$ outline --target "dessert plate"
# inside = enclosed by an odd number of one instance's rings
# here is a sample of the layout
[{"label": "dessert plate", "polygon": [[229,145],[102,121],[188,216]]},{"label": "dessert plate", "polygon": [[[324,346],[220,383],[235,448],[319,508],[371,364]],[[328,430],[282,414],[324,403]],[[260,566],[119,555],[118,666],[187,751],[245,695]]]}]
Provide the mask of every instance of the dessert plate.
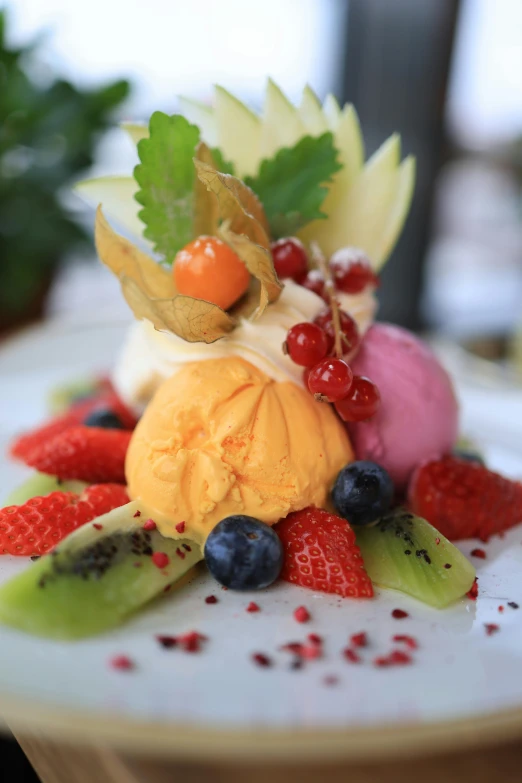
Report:
[{"label": "dessert plate", "polygon": [[[86,641],[69,643],[41,640],[0,626],[0,713],[11,728],[43,731],[54,737],[111,744],[142,752],[198,757],[356,758],[418,752],[497,740],[522,733],[522,525],[483,546],[487,559],[476,559],[480,590],[477,602],[466,599],[441,612],[393,591],[378,591],[375,601],[346,601],[283,584],[252,595],[222,590],[203,569],[196,571],[187,584],[159,600],[120,629]],[[29,473],[26,469],[8,462],[4,455],[13,434],[44,419],[46,393],[59,382],[110,368],[123,337],[125,322],[101,324],[51,325],[31,330],[0,348],[0,500]],[[462,404],[464,431],[482,446],[491,466],[511,476],[522,475],[522,393],[517,384],[453,351],[448,356]],[[310,632],[324,638],[324,657],[293,669],[291,654],[280,649],[289,642],[304,641]],[[376,666],[374,660],[399,645],[391,640],[396,634],[413,636],[418,642],[411,665],[389,668]],[[192,654],[160,646],[157,634],[179,634],[193,629],[208,637],[200,652]],[[349,663],[342,654],[351,634],[366,631],[370,644],[361,651],[361,663]],[[0,557],[0,582],[27,566],[26,559]],[[127,655],[136,665],[131,671],[114,670],[109,663],[117,655]],[[292,614],[299,605],[307,606],[312,620],[300,625]],[[257,652],[271,657],[271,667],[257,666],[252,657]],[[461,542],[460,548],[468,555],[478,542]],[[255,600],[262,611],[246,612],[250,600]],[[394,608],[408,614],[400,621],[392,616]],[[208,595],[217,596],[217,603],[206,604]]]}]

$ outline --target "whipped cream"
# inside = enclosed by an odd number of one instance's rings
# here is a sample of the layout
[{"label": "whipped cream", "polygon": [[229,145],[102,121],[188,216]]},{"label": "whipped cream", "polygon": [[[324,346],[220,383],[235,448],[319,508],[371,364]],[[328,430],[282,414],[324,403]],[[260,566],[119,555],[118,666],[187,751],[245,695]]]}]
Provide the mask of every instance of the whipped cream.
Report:
[{"label": "whipped cream", "polygon": [[[132,325],[115,369],[113,380],[118,392],[126,403],[138,411],[143,410],[160,384],[187,363],[239,355],[276,381],[291,381],[301,386],[303,369],[283,353],[282,346],[288,331],[293,325],[305,321],[312,321],[325,307],[324,301],[316,294],[288,279],[279,300],[268,307],[256,321],[243,319],[230,334],[211,344],[188,342],[174,334],[156,331],[150,321],[142,320]],[[342,308],[357,321],[361,334],[365,333],[373,321],[377,305],[373,289],[369,289],[357,295],[339,294],[339,300]]]}]

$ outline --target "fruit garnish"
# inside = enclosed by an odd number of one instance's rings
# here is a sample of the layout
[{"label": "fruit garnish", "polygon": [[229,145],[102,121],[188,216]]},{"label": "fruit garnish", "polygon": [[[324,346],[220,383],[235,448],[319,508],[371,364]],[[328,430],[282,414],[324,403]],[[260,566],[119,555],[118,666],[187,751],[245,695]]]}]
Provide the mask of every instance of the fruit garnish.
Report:
[{"label": "fruit garnish", "polygon": [[365,568],[353,531],[345,520],[321,509],[310,507],[300,511],[292,513],[277,525],[276,531],[283,544],[284,550],[284,564],[281,573],[281,578],[294,584],[327,593],[332,593],[347,597],[373,597],[373,588]]},{"label": "fruit garnish", "polygon": [[418,468],[412,477],[409,489],[409,504],[414,512],[426,518],[449,539],[454,540],[476,537],[486,540],[493,535],[510,528],[522,521],[522,484],[505,478],[476,462],[446,456],[439,460],[434,460]]},{"label": "fruit garnish", "polygon": [[391,506],[394,494],[394,485],[389,475],[385,469],[375,463],[367,461],[355,461],[343,468],[338,475],[332,490],[332,500],[337,512],[351,524],[358,526],[368,525],[387,512]]},{"label": "fruit garnish", "polygon": [[[97,518],[95,522],[86,524],[65,539],[55,550],[0,587],[0,621],[21,630],[46,637],[67,639],[82,638],[114,627],[188,572],[203,557],[199,548],[190,540],[191,550],[183,561],[174,554],[181,541],[165,538],[157,531],[148,532],[141,529],[140,521],[135,516],[137,509],[148,517],[151,511],[134,501]],[[169,563],[162,569],[157,568],[151,558],[157,550],[169,555]]]},{"label": "fruit garnish", "polygon": [[334,402],[344,399],[347,395],[350,389],[352,383],[353,375],[349,366],[343,359],[332,357],[324,359],[311,368],[308,378],[308,387],[310,391],[317,399],[330,402]]},{"label": "fruit garnish", "polygon": [[70,533],[100,515],[129,502],[125,486],[114,484],[87,486],[80,495],[67,491],[55,491],[45,496],[33,497],[22,505],[10,505],[0,510],[0,554],[8,554],[18,556],[42,555],[48,552]]},{"label": "fruit garnish", "polygon": [[[377,525],[356,528],[357,539],[368,574],[373,582],[383,587],[399,590],[434,607],[443,608],[466,594],[472,586],[475,578],[475,569],[462,553],[425,520],[406,511],[398,510],[381,518]],[[408,616],[403,610],[393,610],[396,618]],[[444,567],[448,562],[452,565],[451,570]]]},{"label": "fruit garnish", "polygon": [[298,283],[303,282],[306,277],[308,268],[308,260],[306,251],[302,243],[295,237],[285,237],[271,243],[270,247],[273,259],[275,271],[280,280],[291,279]]},{"label": "fruit garnish", "polygon": [[327,301],[329,301],[325,295],[325,281],[320,271],[316,269],[312,269],[307,274],[301,284],[303,287],[311,291]]},{"label": "fruit garnish", "polygon": [[216,580],[225,587],[235,590],[265,589],[277,579],[283,564],[283,550],[280,540],[272,528],[256,519],[245,515],[236,515],[225,518],[212,529],[205,543],[204,554],[207,567]]},{"label": "fruit garnish", "polygon": [[125,428],[121,419],[115,411],[107,408],[98,408],[86,416],[83,422],[86,426],[97,427],[105,429],[125,429]]},{"label": "fruit garnish", "polygon": [[88,482],[99,483],[111,482],[118,483],[125,483],[125,457],[132,433],[127,431],[105,429],[78,425],[71,427],[47,439],[42,439],[24,454],[19,456],[28,465],[43,473],[57,476],[61,479],[77,479]]},{"label": "fruit garnish", "polygon": [[62,414],[75,405],[97,397],[105,392],[112,391],[112,386],[110,381],[106,378],[86,377],[58,385],[52,389],[47,399],[48,407],[52,415],[57,415]]},{"label": "fruit garnish", "polygon": [[346,398],[335,403],[335,407],[337,412],[343,421],[348,422],[355,422],[367,420],[373,417],[379,409],[381,401],[381,396],[378,387],[369,379],[363,376],[354,376],[350,390]]},{"label": "fruit garnish", "polygon": [[41,473],[35,472],[24,482],[10,493],[5,500],[5,506],[16,505],[22,505],[32,498],[37,497],[44,497],[56,491],[71,492],[80,495],[88,485],[84,482],[75,480],[67,481],[63,481],[54,476],[48,475]]},{"label": "fruit garnish", "polygon": [[16,438],[10,446],[10,453],[13,458],[25,461],[26,456],[35,448],[45,444],[48,440],[74,426],[84,424],[90,415],[99,410],[109,410],[115,414],[126,429],[133,430],[136,424],[136,417],[120,399],[110,386],[100,393],[81,401],[74,403],[67,411],[34,429]]},{"label": "fruit garnish", "polygon": [[[341,336],[341,349],[343,355],[353,356],[360,344],[361,338],[356,321],[349,314],[342,310],[338,310]],[[324,310],[314,319],[314,323],[320,326],[325,332],[329,339],[329,350],[333,349],[335,342],[335,325],[333,312],[331,306]]]},{"label": "fruit garnish", "polygon": [[328,351],[328,339],[325,333],[321,327],[313,323],[305,322],[294,325],[288,332],[286,340],[286,350],[293,362],[301,366],[308,367],[312,367],[325,357]]},{"label": "fruit garnish", "polygon": [[377,286],[380,280],[372,268],[369,260],[365,254],[357,248],[348,247],[338,249],[333,255],[330,260],[330,264],[335,284],[336,289],[345,293],[353,295],[360,293],[368,286]]},{"label": "fruit garnish", "polygon": [[173,267],[174,278],[176,287],[180,294],[211,302],[226,310],[245,294],[250,282],[250,275],[245,265],[232,249],[217,237],[200,236],[177,253]]}]

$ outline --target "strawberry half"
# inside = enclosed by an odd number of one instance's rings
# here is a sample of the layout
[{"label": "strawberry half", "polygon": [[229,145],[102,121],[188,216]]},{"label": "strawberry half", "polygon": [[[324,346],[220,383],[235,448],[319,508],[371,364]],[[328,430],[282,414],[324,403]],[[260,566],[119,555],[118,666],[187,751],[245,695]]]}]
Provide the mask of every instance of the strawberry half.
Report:
[{"label": "strawberry half", "polygon": [[136,424],[136,419],[134,415],[124,404],[113,389],[109,386],[94,396],[80,402],[74,403],[68,411],[37,428],[17,438],[12,444],[10,450],[11,456],[25,462],[27,457],[35,447],[39,447],[50,439],[72,427],[83,424],[87,416],[97,410],[106,409],[113,411],[119,418],[126,429],[133,430]]},{"label": "strawberry half", "polygon": [[304,510],[292,513],[277,525],[276,530],[284,546],[285,558],[281,578],[294,584],[327,593],[332,593],[347,597],[373,597],[373,589],[371,581],[367,575],[355,535],[347,521],[326,511],[313,507],[309,507]]},{"label": "strawberry half", "polygon": [[522,521],[522,484],[505,478],[478,463],[460,459],[450,456],[421,465],[413,475],[409,490],[409,504],[414,513],[426,519],[450,540],[478,537],[485,541],[492,535],[512,527]]},{"label": "strawberry half", "polygon": [[93,483],[125,483],[125,459],[132,432],[121,430],[114,430],[84,426],[74,426],[56,434],[44,442],[36,445],[24,455],[24,462],[40,472],[56,476],[62,480],[77,479]]},{"label": "strawberry half", "polygon": [[19,556],[44,555],[70,533],[99,516],[127,503],[129,499],[124,486],[112,484],[90,486],[79,496],[71,492],[54,492],[44,497],[36,497],[19,506],[8,506],[0,511],[0,554],[7,554]]}]

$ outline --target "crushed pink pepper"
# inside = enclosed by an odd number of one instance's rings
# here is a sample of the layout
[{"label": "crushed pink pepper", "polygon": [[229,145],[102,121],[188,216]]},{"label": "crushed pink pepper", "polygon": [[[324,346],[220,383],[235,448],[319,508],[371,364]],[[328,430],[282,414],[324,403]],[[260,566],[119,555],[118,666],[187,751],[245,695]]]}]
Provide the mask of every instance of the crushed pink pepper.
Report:
[{"label": "crushed pink pepper", "polygon": [[177,548],[176,551],[176,555],[181,559],[185,559],[186,556],[184,552],[179,548]]},{"label": "crushed pink pepper", "polygon": [[252,613],[261,611],[261,609],[258,604],[252,601],[253,602],[250,602],[246,608],[246,612]]},{"label": "crushed pink pepper", "polygon": [[176,531],[180,534],[184,533],[186,525],[185,521],[182,521],[175,525],[175,527]]},{"label": "crushed pink pepper", "polygon": [[478,579],[476,576],[473,584],[469,591],[466,593],[467,597],[471,600],[476,601],[478,596]]},{"label": "crushed pink pepper", "polygon": [[500,630],[500,628],[497,624],[491,623],[485,623],[484,625],[486,632],[487,636],[491,636],[496,633]]},{"label": "crushed pink pepper", "polygon": [[133,516],[135,518],[137,518],[141,516],[141,511],[139,510],[137,510]]},{"label": "crushed pink pepper", "polygon": [[156,530],[157,526],[154,520],[150,519],[148,519],[143,525],[143,529],[147,531],[151,531]]},{"label": "crushed pink pepper", "polygon": [[121,671],[129,671],[135,669],[135,664],[128,656],[124,655],[117,655],[110,660],[110,664],[111,668]]},{"label": "crushed pink pepper", "polygon": [[217,597],[213,595],[210,595],[205,598],[205,603],[208,604],[214,604],[218,603],[218,599]]},{"label": "crushed pink pepper", "polygon": [[253,653],[252,658],[253,662],[259,666],[266,668],[272,666],[272,661],[269,656],[262,653]]},{"label": "crushed pink pepper", "polygon": [[475,548],[471,551],[470,555],[480,559],[486,559],[487,556],[485,550],[481,548]]},{"label": "crushed pink pepper", "polygon": [[343,654],[344,658],[352,663],[357,663],[361,662],[361,657],[351,648],[349,647],[343,650]]},{"label": "crushed pink pepper", "polygon": [[98,523],[93,523],[93,527],[98,531],[103,529],[103,525]]},{"label": "crushed pink pepper", "polygon": [[160,569],[164,568],[170,563],[170,559],[166,553],[160,552],[155,552],[152,556],[152,560],[155,566]]},{"label": "crushed pink pepper", "polygon": [[314,633],[310,633],[307,637],[308,640],[311,644],[319,646],[323,644],[323,638],[318,635]]},{"label": "crushed pink pepper", "polygon": [[366,632],[359,632],[361,633],[353,634],[350,638],[350,643],[353,647],[357,648],[364,647],[368,646],[368,638]]},{"label": "crushed pink pepper", "polygon": [[413,637],[408,635],[394,635],[391,640],[396,643],[404,643],[408,647],[413,650],[418,649],[418,644],[417,640]]},{"label": "crushed pink pepper", "polygon": [[397,620],[408,618],[409,614],[405,611],[401,609],[394,609],[391,614],[394,619],[399,619]]},{"label": "crushed pink pepper", "polygon": [[293,614],[296,621],[300,623],[304,623],[308,622],[311,618],[309,611],[304,606],[300,606],[296,608]]}]

